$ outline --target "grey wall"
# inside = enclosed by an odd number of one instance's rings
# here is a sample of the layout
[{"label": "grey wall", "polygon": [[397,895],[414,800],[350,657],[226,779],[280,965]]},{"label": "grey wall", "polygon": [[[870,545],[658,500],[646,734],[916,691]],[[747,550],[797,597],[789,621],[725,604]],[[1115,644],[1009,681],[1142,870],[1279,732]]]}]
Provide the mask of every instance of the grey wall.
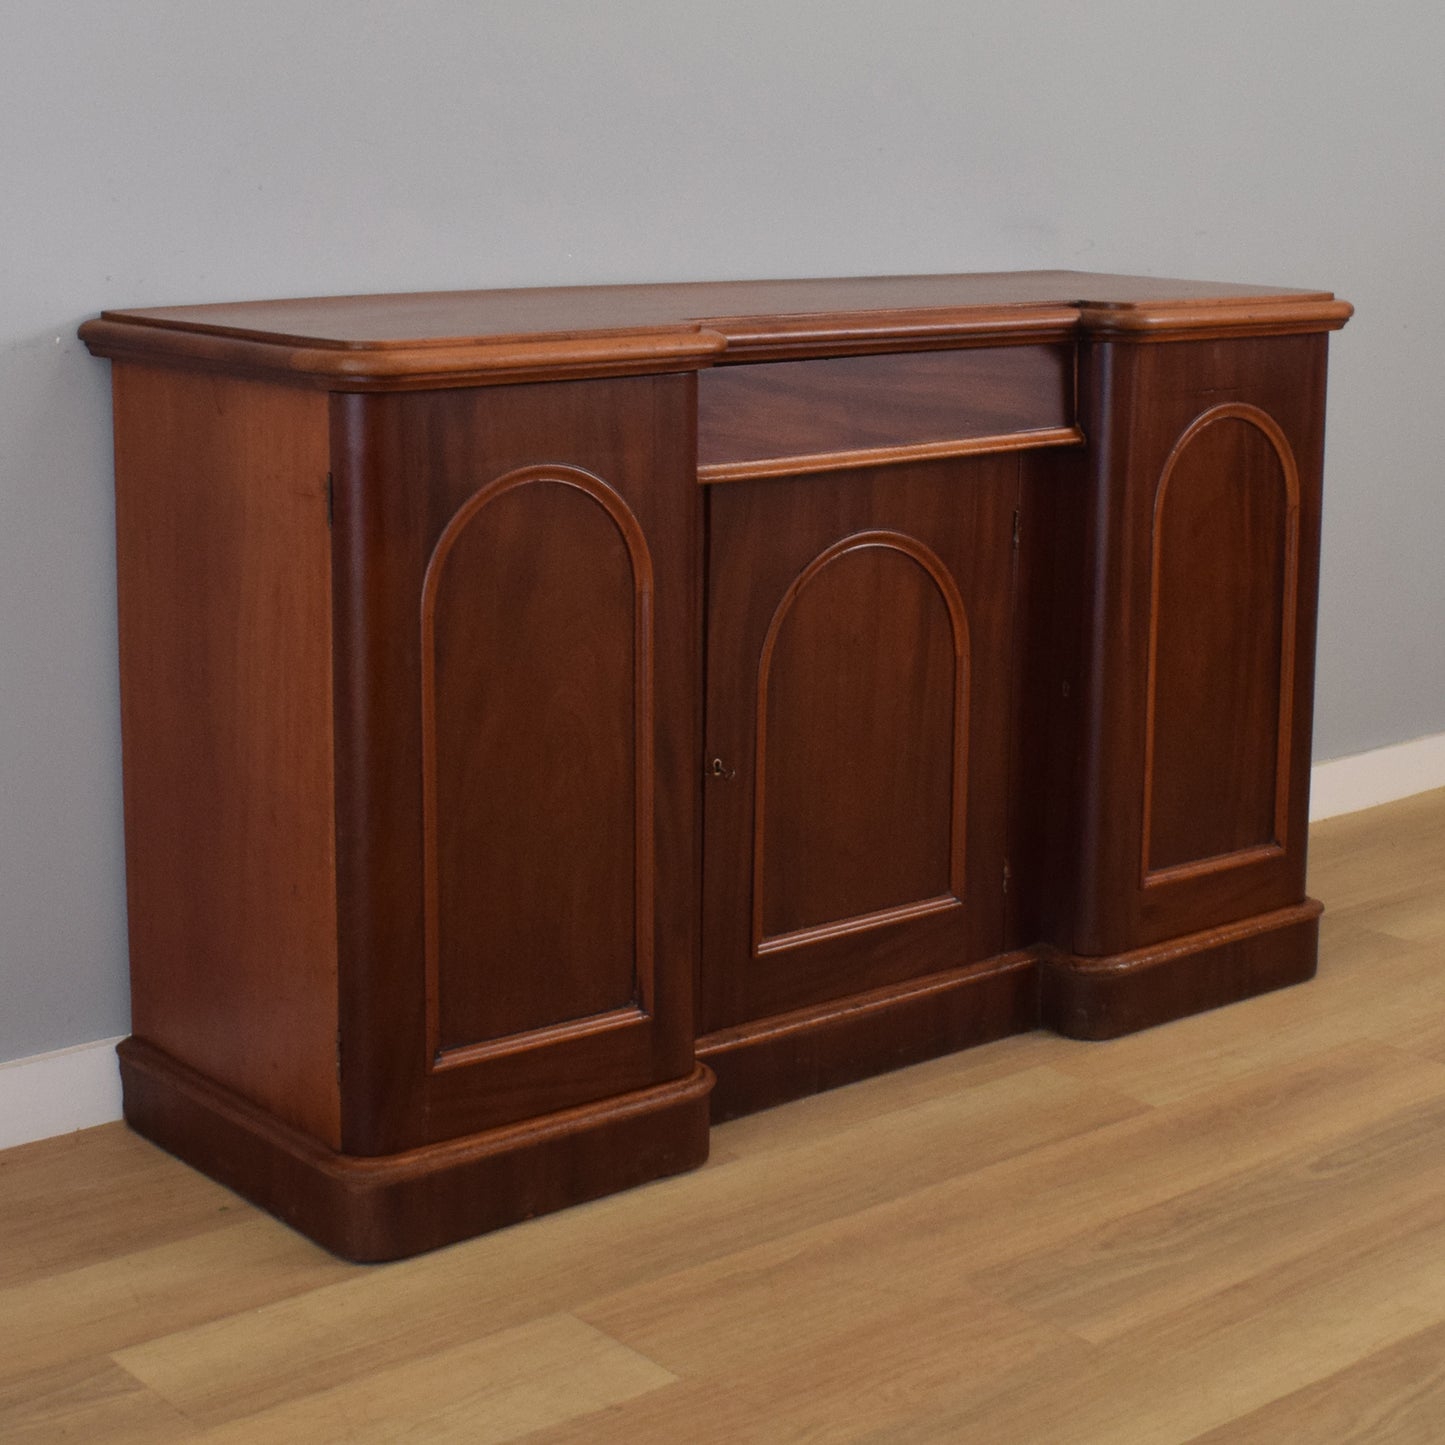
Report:
[{"label": "grey wall", "polygon": [[125,1031],[125,957],[106,369],[73,340],[75,324],[98,308],[279,295],[572,282],[1063,267],[1329,287],[1357,303],[1359,316],[1334,343],[1317,740],[1322,759],[1445,729],[1445,581],[1435,341],[1442,309],[1445,9],[1435,0],[1361,7],[1338,0],[1214,0],[1209,6],[1160,0],[607,0],[0,0],[0,1061]]}]

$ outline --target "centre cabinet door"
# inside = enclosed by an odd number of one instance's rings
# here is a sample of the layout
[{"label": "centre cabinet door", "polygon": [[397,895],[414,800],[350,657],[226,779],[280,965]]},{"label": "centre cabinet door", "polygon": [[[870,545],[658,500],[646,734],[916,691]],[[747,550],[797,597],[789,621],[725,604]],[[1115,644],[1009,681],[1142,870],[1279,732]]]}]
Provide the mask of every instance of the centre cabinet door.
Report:
[{"label": "centre cabinet door", "polygon": [[715,485],[709,491],[704,927],[700,1022],[704,1034],[963,965],[999,953],[1003,946],[1009,691],[1019,464],[1014,455],[991,455]]}]

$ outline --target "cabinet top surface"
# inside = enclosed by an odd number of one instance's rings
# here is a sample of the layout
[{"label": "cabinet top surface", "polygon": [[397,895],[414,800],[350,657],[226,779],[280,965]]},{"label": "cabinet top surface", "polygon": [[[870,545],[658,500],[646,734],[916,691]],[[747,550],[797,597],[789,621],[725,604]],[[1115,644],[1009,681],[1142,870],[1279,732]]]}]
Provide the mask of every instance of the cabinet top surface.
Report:
[{"label": "cabinet top surface", "polygon": [[319,384],[402,384],[402,376],[464,379],[472,371],[678,370],[728,361],[1015,340],[1060,339],[1081,333],[1128,335],[1334,329],[1351,311],[1329,292],[1064,271],[549,288],[288,299],[110,311],[82,327],[81,334],[97,355],[164,358],[233,369],[311,376]]}]

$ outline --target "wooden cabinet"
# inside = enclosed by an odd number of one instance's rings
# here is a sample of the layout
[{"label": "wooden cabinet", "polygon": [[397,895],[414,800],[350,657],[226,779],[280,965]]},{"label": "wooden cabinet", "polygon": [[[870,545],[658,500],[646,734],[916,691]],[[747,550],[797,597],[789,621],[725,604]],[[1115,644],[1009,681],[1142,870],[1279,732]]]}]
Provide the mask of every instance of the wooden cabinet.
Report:
[{"label": "wooden cabinet", "polygon": [[346,1256],[373,1260],[408,1253],[700,1163],[716,1119],[1042,1023],[1101,1038],[1310,976],[1319,908],[1303,892],[1326,335],[1350,312],[1326,293],[1039,273],[338,299],[106,314],[81,332],[113,365],[133,1036],[121,1045],[126,1115],[136,1128]]}]

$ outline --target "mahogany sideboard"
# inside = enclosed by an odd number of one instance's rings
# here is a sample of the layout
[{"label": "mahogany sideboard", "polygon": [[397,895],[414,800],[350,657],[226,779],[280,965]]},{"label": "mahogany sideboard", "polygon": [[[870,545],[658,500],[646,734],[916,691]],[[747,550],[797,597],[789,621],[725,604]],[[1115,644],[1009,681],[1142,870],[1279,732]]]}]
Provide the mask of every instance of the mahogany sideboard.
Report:
[{"label": "mahogany sideboard", "polygon": [[1038,1025],[1103,1039],[1310,977],[1321,907],[1304,892],[1327,336],[1351,311],[1328,293],[1061,272],[337,297],[105,313],[80,333],[114,367],[119,603],[133,1036],[120,1045],[126,1118],[142,1133],[347,1258],[391,1259],[700,1164],[718,1120]]}]

